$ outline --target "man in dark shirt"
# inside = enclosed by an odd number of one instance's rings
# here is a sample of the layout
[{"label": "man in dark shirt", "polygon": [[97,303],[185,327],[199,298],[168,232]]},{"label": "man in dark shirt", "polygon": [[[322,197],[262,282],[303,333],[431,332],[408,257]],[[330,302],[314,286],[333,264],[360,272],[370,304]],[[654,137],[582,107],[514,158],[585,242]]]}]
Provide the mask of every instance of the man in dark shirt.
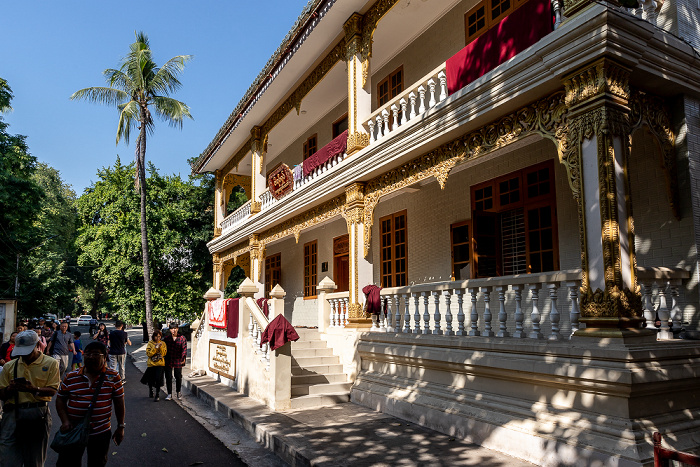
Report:
[{"label": "man in dark shirt", "polygon": [[109,347],[109,367],[114,370],[118,371],[123,382],[125,382],[125,371],[126,345],[131,345],[128,335],[123,329],[124,323],[118,320],[115,324],[116,329],[110,332],[109,337],[110,346]]}]

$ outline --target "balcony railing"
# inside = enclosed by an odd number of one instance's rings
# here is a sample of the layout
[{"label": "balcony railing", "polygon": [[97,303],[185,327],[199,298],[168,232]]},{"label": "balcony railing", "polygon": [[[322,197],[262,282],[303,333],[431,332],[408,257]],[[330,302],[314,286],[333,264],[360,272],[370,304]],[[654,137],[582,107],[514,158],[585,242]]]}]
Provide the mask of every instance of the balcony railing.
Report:
[{"label": "balcony railing", "polygon": [[241,206],[235,211],[229,215],[222,221],[221,226],[222,230],[222,234],[226,234],[226,233],[244,223],[246,219],[250,216],[251,212],[251,202],[249,199],[246,203]]},{"label": "balcony railing", "polygon": [[409,121],[414,120],[447,98],[447,83],[444,63],[434,70],[405,91],[377,109],[363,125],[370,135],[370,145],[388,136],[399,132]]}]

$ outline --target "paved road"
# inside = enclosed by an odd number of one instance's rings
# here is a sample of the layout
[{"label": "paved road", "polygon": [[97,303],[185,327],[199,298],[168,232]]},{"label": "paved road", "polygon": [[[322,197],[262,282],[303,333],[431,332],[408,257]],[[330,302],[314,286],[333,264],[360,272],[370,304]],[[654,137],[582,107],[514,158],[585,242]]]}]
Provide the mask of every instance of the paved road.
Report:
[{"label": "paved road", "polygon": [[[127,360],[127,382],[125,386],[126,408],[126,421],[125,439],[119,447],[110,445],[109,466],[161,466],[165,465],[178,466],[218,466],[223,465],[246,466],[242,461],[182,408],[176,403],[162,400],[156,403],[148,397],[148,388],[138,382],[142,375],[131,362]],[[83,347],[92,340],[88,336],[88,327],[72,324],[71,329],[81,331]],[[52,401],[51,406],[53,421],[51,439],[60,426],[60,421],[55,410],[55,405]],[[55,465],[58,455],[49,449],[46,465]]]}]

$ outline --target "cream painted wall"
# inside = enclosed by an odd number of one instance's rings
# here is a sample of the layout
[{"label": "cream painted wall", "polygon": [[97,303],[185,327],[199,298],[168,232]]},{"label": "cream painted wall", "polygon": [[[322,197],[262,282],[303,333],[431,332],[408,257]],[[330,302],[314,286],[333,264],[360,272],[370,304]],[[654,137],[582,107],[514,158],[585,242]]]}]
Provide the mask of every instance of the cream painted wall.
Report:
[{"label": "cream painted wall", "polygon": [[[333,238],[347,234],[347,223],[342,217],[325,224],[302,232],[298,244],[295,241],[294,237],[289,237],[280,242],[267,246],[265,255],[281,254],[282,273],[281,286],[286,291],[285,304],[285,317],[295,326],[301,326],[316,327],[318,324],[317,299],[304,299],[303,292],[303,267],[304,263],[303,248],[305,243],[317,240],[318,249],[317,284],[326,276],[333,278]],[[323,262],[328,262],[328,271],[321,272]]]},{"label": "cream painted wall", "polygon": [[[291,168],[303,162],[303,145],[312,134],[317,134],[317,148],[320,149],[332,140],[332,124],[348,112],[347,98],[341,103],[325,115],[321,116],[317,122],[310,129],[305,132],[296,140],[292,142],[276,158],[269,160],[265,160],[266,170],[268,174],[272,168],[281,162],[285,163]],[[296,113],[296,110],[291,111]]]}]

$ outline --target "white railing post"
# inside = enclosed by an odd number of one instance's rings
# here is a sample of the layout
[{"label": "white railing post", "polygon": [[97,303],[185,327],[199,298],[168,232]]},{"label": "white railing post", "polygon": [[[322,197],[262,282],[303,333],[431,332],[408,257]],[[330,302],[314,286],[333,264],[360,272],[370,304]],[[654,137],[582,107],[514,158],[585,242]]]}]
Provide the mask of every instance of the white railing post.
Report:
[{"label": "white railing post", "polygon": [[370,119],[367,123],[367,124],[369,128],[370,142],[375,142],[377,138],[375,136],[375,125],[374,120]]},{"label": "white railing post", "polygon": [[410,294],[403,294],[404,308],[404,330],[403,332],[408,334],[411,333],[410,320],[411,316],[410,315]]},{"label": "white railing post", "polygon": [[381,113],[383,121],[383,135],[388,135],[390,131],[389,126],[389,112],[385,109]]},{"label": "white railing post", "polygon": [[394,304],[394,332],[399,333],[402,331],[401,326],[400,297],[397,294],[392,294],[392,300]]},{"label": "white railing post", "polygon": [[421,334],[421,317],[419,307],[419,293],[413,293],[414,303],[414,334]]},{"label": "white railing post", "polygon": [[426,111],[425,100],[425,95],[426,91],[425,87],[422,85],[418,87],[419,99],[419,108],[418,113],[421,114],[425,112]]},{"label": "white railing post", "polygon": [[401,98],[399,102],[401,109],[401,125],[405,124],[408,120],[407,106],[407,102],[405,98]]},{"label": "white railing post", "polygon": [[431,108],[435,106],[437,102],[435,96],[436,83],[433,78],[429,79],[427,83],[429,88],[430,96],[429,104],[429,108]]},{"label": "white railing post", "polygon": [[440,295],[438,291],[433,291],[432,294],[434,298],[435,307],[434,316],[434,328],[432,334],[437,335],[442,335],[442,331],[440,326],[441,316],[439,309]]},{"label": "white railing post", "polygon": [[661,282],[658,287],[659,301],[658,314],[661,324],[659,335],[659,339],[663,339],[664,340],[673,338],[673,334],[670,330],[668,323],[670,315],[667,302],[666,294],[667,282]]},{"label": "white railing post", "polygon": [[349,297],[345,297],[342,301],[342,312],[341,327],[347,327],[349,323],[349,310],[348,312],[349,306]]},{"label": "white railing post", "polygon": [[522,284],[511,285],[511,289],[514,291],[515,297],[515,331],[513,334],[513,338],[525,338],[526,334],[523,329],[524,315],[522,308],[522,291],[524,287]]},{"label": "white railing post", "polygon": [[678,305],[679,290],[680,280],[671,280],[669,286],[670,293],[671,297],[671,311],[672,331],[673,333],[680,332],[682,325],[682,321],[681,312]]},{"label": "white railing post", "polygon": [[580,325],[579,324],[580,312],[578,300],[578,291],[580,287],[580,281],[573,281],[571,282],[566,282],[565,284],[569,289],[569,294],[571,302],[570,320],[571,326],[570,338],[574,333],[579,330]]},{"label": "white railing post", "polygon": [[411,108],[409,119],[409,120],[412,119],[417,116],[416,100],[417,98],[416,94],[412,91],[409,95],[409,99]]},{"label": "white railing post", "polygon": [[493,337],[494,335],[491,323],[492,319],[492,315],[490,309],[490,295],[493,287],[481,287],[481,290],[484,296],[485,307],[483,316],[484,320],[484,330],[482,334],[483,337]]},{"label": "white railing post", "polygon": [[438,74],[438,78],[440,82],[440,95],[439,100],[442,101],[447,98],[447,84],[446,75],[444,71],[440,71]]},{"label": "white railing post", "polygon": [[508,289],[508,286],[497,286],[493,289],[498,293],[499,309],[498,317],[499,321],[499,331],[496,335],[496,337],[504,338],[511,336],[507,330],[507,314],[505,308],[505,293]]},{"label": "white railing post", "polygon": [[529,338],[534,339],[543,339],[543,336],[540,330],[540,316],[538,300],[539,300],[539,291],[541,287],[541,284],[528,284],[528,287],[531,292],[532,298],[532,309],[531,316],[532,326],[532,330],[528,336]]},{"label": "white railing post", "polygon": [[653,287],[652,283],[648,282],[644,282],[642,285],[642,297],[644,304],[644,309],[643,313],[646,321],[646,328],[652,330],[656,332],[656,328],[654,324],[655,320],[655,312],[652,301],[652,291]]},{"label": "white railing post", "polygon": [[386,304],[386,321],[385,332],[394,332],[393,320],[392,309],[392,301],[389,297],[385,296],[381,298]]},{"label": "white railing post", "polygon": [[447,289],[443,294],[445,297],[446,308],[445,319],[446,329],[443,335],[449,336],[453,336],[454,334],[452,326],[453,315],[452,315],[450,307],[451,305],[451,290]]},{"label": "white railing post", "polygon": [[377,139],[381,139],[384,135],[383,128],[383,122],[381,114],[376,116],[377,132]]},{"label": "white railing post", "polygon": [[471,328],[469,332],[469,336],[480,336],[481,334],[478,328],[478,320],[477,301],[478,287],[473,287],[468,289],[468,291],[471,295],[471,310],[470,314]]},{"label": "white railing post", "polygon": [[429,324],[430,318],[428,309],[429,307],[429,300],[430,292],[422,292],[421,294],[423,298],[424,304],[424,312],[423,317],[424,325],[423,334],[430,334],[430,329]]},{"label": "white railing post", "polygon": [[551,303],[550,315],[551,329],[550,337],[549,335],[548,340],[560,340],[561,338],[559,331],[560,314],[557,307],[559,284],[557,283],[550,283],[546,285],[549,290],[549,294]]},{"label": "white railing post", "polygon": [[455,334],[459,336],[464,336],[468,333],[465,332],[465,316],[463,308],[463,289],[456,289],[455,294],[457,295],[458,309],[457,319],[458,323],[458,329]]},{"label": "white railing post", "polygon": [[390,108],[393,117],[391,130],[395,132],[398,128],[399,124],[399,108],[396,104],[392,104]]},{"label": "white railing post", "polygon": [[339,299],[329,299],[329,301],[331,305],[331,322],[330,327],[334,328],[339,326],[339,320],[338,305]]}]

